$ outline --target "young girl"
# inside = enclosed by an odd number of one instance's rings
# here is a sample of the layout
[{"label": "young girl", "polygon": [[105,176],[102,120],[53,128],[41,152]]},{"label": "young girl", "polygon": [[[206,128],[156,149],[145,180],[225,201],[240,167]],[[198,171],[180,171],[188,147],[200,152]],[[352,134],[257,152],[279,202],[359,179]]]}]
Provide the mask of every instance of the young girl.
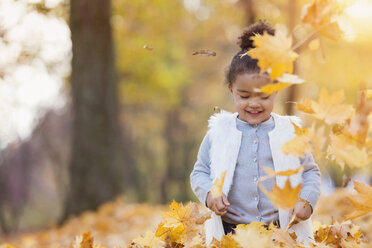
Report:
[{"label": "young girl", "polygon": [[[225,111],[212,115],[209,121],[209,129],[201,144],[196,162],[190,177],[191,187],[198,198],[202,203],[213,211],[212,216],[206,223],[206,240],[208,245],[212,241],[213,237],[219,240],[223,235],[233,231],[237,224],[247,224],[254,221],[259,222],[273,223],[285,230],[294,215],[294,224],[288,231],[296,233],[297,239],[306,243],[314,242],[311,219],[310,217],[320,194],[320,174],[319,169],[310,154],[305,154],[304,158],[284,154],[281,150],[282,145],[295,137],[293,125],[291,121],[299,125],[300,119],[294,116],[282,116],[272,112],[275,97],[276,93],[269,95],[254,90],[272,82],[268,74],[261,73],[256,60],[248,56],[240,56],[253,47],[252,36],[266,32],[273,36],[275,31],[268,23],[261,21],[247,28],[239,38],[241,50],[233,58],[226,76],[227,85],[236,108],[237,113],[230,113]],[[302,184],[299,200],[292,210],[277,209],[260,189],[258,185],[259,177],[266,175],[261,167],[267,167],[273,169],[277,172],[297,168],[303,166],[303,172],[289,177],[292,187]],[[215,179],[220,177],[223,171],[227,171],[221,197],[213,197],[210,191]],[[288,177],[278,176],[260,182],[268,191],[272,190],[275,182],[281,189]]]}]

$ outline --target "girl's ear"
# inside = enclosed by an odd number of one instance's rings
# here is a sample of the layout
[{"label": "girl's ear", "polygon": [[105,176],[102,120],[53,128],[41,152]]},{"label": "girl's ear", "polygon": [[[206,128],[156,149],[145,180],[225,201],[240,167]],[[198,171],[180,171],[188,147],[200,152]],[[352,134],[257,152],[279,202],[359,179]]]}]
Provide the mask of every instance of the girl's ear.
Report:
[{"label": "girl's ear", "polygon": [[230,93],[232,93],[232,87],[230,83],[228,86]]}]

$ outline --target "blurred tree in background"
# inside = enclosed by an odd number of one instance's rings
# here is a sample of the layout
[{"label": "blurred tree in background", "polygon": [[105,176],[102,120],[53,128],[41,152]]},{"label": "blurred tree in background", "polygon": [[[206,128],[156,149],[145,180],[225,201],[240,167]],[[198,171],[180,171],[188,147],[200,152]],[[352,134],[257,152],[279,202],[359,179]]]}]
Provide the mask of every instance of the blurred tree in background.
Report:
[{"label": "blurred tree in background", "polygon": [[70,24],[72,44],[72,62],[71,85],[73,119],[72,124],[72,146],[69,188],[65,202],[66,206],[62,216],[62,220],[72,214],[76,215],[86,210],[95,209],[103,203],[113,199],[122,192],[123,178],[124,173],[121,155],[122,148],[120,131],[118,123],[118,112],[117,87],[110,20],[111,16],[111,1],[71,0],[70,5]]}]

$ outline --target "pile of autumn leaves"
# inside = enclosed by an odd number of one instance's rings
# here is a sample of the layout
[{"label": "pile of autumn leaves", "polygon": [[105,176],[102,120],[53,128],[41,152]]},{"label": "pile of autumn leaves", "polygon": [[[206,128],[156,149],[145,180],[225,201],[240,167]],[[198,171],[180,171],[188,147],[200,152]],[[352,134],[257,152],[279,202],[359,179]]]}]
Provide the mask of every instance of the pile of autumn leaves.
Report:
[{"label": "pile of autumn leaves", "polygon": [[[235,234],[229,234],[222,236],[221,240],[214,239],[208,247],[213,248],[261,248],[282,247],[295,248],[308,247],[331,248],[345,247],[356,248],[365,248],[370,247],[364,239],[358,226],[354,225],[349,221],[341,223],[336,223],[332,225],[322,225],[318,222],[314,222],[314,244],[305,245],[296,241],[296,236],[272,225],[268,227],[262,225],[265,223],[254,222],[246,225],[242,224],[237,226],[235,230]],[[163,213],[163,221],[158,226],[155,232],[147,231],[145,235],[137,238],[132,241],[130,248],[142,248],[151,247],[156,248],[165,247],[174,248],[178,247],[201,248],[206,247],[203,224],[210,216],[211,212],[206,210],[200,211],[200,207],[194,203],[189,203],[185,206],[179,203],[174,202],[170,205],[171,211]]]}]

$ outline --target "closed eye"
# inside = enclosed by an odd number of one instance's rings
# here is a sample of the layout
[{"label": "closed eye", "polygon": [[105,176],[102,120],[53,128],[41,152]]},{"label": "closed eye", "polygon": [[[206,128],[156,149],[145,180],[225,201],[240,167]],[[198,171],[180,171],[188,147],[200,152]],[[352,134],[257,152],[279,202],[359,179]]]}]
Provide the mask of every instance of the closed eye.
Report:
[{"label": "closed eye", "polygon": [[249,97],[249,96],[239,96],[244,99],[250,98]]}]

